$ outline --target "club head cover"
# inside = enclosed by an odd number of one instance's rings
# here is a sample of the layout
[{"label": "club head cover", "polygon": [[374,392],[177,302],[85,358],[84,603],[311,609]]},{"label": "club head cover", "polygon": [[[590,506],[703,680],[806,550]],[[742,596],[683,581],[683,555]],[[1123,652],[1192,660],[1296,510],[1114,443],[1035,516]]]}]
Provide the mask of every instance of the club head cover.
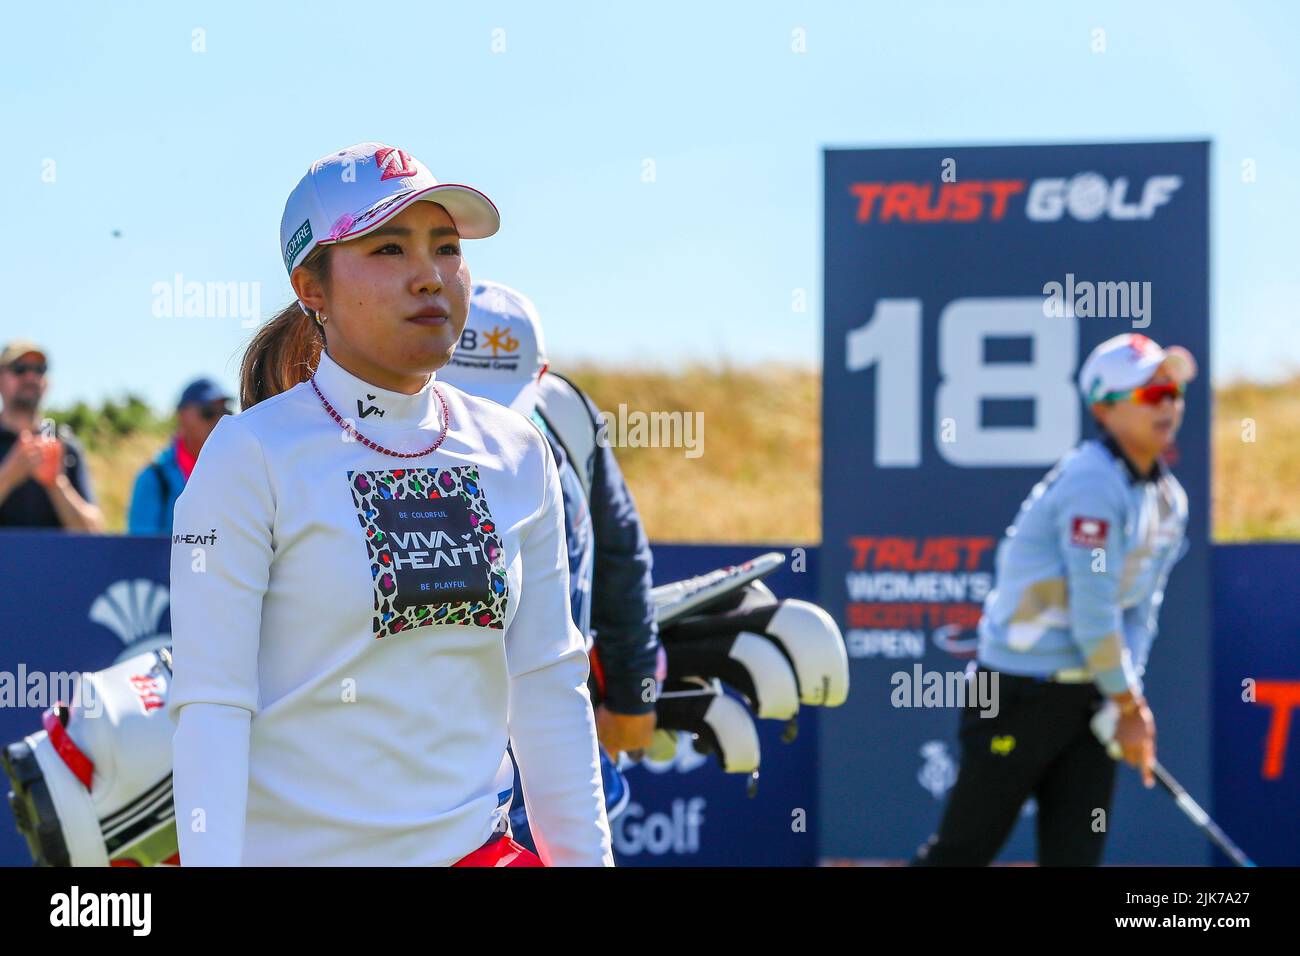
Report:
[{"label": "club head cover", "polygon": [[849,669],[847,652],[841,632],[831,615],[818,605],[795,598],[778,603],[762,633],[777,643],[792,663],[799,685],[801,702],[810,706],[837,707],[845,702],[849,689]]},{"label": "club head cover", "polygon": [[832,707],[841,705],[847,697],[849,686],[849,670],[847,653],[840,630],[831,616],[819,606],[797,599],[788,599],[750,609],[740,608],[726,613],[694,615],[664,628],[660,635],[671,659],[677,645],[707,638],[747,632],[759,635],[774,643],[788,660],[797,680],[800,702],[805,705]]},{"label": "club head cover", "polygon": [[786,720],[798,713],[799,691],[795,674],[785,656],[772,642],[757,634],[741,630],[738,634],[703,637],[666,646],[669,680],[684,680],[689,678],[718,679],[745,697],[759,718]]},{"label": "club head cover", "polygon": [[685,731],[695,735],[697,751],[716,754],[724,771],[728,773],[754,773],[760,765],[761,751],[757,728],[749,710],[739,701],[729,696],[717,686],[705,688],[693,684],[668,681],[665,690],[656,703],[657,727],[669,731]]}]

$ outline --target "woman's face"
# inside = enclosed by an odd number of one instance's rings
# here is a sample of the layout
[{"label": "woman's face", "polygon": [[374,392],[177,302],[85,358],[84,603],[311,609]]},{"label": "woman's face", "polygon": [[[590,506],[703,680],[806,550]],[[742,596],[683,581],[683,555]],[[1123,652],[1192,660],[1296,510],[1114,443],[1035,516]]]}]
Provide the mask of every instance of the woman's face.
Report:
[{"label": "woman's face", "polygon": [[448,362],[467,321],[472,278],[461,255],[461,242],[453,221],[443,207],[428,201],[417,201],[370,234],[331,246],[328,283],[322,284],[304,270],[295,270],[293,283],[301,301],[325,317],[325,336],[330,356],[358,376],[388,389],[412,393],[422,388],[429,374]]},{"label": "woman's face", "polygon": [[[1158,455],[1166,450],[1173,441],[1181,424],[1185,407],[1185,399],[1169,397],[1155,405],[1142,404],[1130,401],[1122,401],[1109,406],[1098,406],[1100,412],[1098,416],[1107,430],[1132,446],[1152,455]],[[1167,373],[1160,371],[1145,384],[1165,384],[1173,381]]]}]

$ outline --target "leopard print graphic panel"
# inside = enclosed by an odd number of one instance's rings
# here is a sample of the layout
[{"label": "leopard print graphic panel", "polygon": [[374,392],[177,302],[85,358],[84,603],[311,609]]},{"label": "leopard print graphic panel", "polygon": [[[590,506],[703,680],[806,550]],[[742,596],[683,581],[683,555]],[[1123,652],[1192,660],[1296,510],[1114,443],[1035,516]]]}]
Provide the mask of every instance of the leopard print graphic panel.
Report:
[{"label": "leopard print graphic panel", "polygon": [[[475,466],[456,466],[448,468],[425,468],[348,472],[348,478],[360,525],[364,532],[374,587],[373,633],[376,639],[430,624],[461,624],[503,629],[509,595],[504,550]],[[471,545],[477,546],[475,562],[486,561],[486,600],[419,604],[400,609],[397,605],[399,563],[393,556],[401,551],[381,525],[381,501],[426,501],[436,506],[440,499],[458,499],[467,506]]]}]

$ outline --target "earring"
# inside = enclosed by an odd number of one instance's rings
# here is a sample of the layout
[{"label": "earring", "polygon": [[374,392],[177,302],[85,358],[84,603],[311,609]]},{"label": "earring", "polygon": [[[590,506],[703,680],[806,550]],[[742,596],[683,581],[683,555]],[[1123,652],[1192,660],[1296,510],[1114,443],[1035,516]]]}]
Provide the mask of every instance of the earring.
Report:
[{"label": "earring", "polygon": [[324,316],[317,312],[316,313],[316,320],[317,324],[323,328],[328,318]]}]

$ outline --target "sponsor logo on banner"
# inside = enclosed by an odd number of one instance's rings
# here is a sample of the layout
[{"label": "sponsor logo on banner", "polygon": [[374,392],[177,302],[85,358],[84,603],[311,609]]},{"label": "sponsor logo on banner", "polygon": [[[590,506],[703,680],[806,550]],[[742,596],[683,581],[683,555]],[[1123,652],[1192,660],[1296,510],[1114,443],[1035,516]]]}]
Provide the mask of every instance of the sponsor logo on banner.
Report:
[{"label": "sponsor logo on banner", "polygon": [[157,582],[142,578],[133,580],[122,580],[112,583],[92,602],[88,615],[90,620],[107,628],[119,638],[125,647],[118,656],[118,661],[171,642],[171,633],[159,631],[161,620],[170,603],[170,592],[168,587]]},{"label": "sponsor logo on banner", "polygon": [[957,775],[957,764],[949,753],[947,744],[940,740],[931,740],[924,743],[919,750],[924,762],[917,775],[917,782],[937,800],[940,800],[955,783]]},{"label": "sponsor logo on banner", "polygon": [[693,743],[694,735],[685,731],[675,731],[676,739],[672,755],[665,759],[656,759],[645,755],[636,765],[652,773],[661,774],[671,771],[680,774],[689,773],[709,763],[709,755],[698,752]]},{"label": "sponsor logo on banner", "polygon": [[1180,176],[1162,175],[1150,177],[1136,195],[1138,201],[1131,201],[1127,176],[1110,181],[1096,172],[1083,172],[1069,179],[1045,178],[1034,180],[1027,194],[1025,210],[1028,219],[1039,222],[1059,221],[1067,212],[1074,220],[1087,222],[1105,218],[1116,220],[1151,220],[1160,207],[1169,203],[1182,184]]},{"label": "sponsor logo on banner", "polygon": [[[946,742],[939,740],[929,740],[924,743],[919,751],[924,763],[917,774],[917,783],[937,801],[941,801],[956,782],[959,766],[950,753]],[[1018,815],[1022,817],[1035,816],[1037,811],[1036,799],[1031,795],[1021,807]],[[1014,747],[1002,743],[993,748],[994,753],[1008,752]],[[995,737],[994,742],[1008,739]]]},{"label": "sponsor logo on banner", "polygon": [[1293,710],[1300,709],[1300,681],[1260,680],[1255,684],[1255,704],[1271,709],[1271,715],[1263,750],[1264,754],[1260,777],[1265,780],[1280,780],[1284,774],[1287,744]]},{"label": "sponsor logo on banner", "polygon": [[850,193],[857,200],[856,219],[857,223],[909,223],[1002,222],[1023,193],[1024,217],[1035,222],[1055,222],[1066,216],[1084,223],[1106,218],[1119,221],[1152,219],[1160,208],[1170,202],[1182,184],[1182,178],[1175,175],[1152,175],[1139,188],[1123,176],[1110,180],[1096,172],[1082,172],[1072,177],[1046,177],[1028,182],[1022,179],[995,179],[937,183],[924,181],[862,182],[850,184]]},{"label": "sponsor logo on banner", "polygon": [[702,797],[673,799],[669,813],[647,813],[644,807],[636,802],[629,803],[625,811],[614,820],[612,826],[613,845],[617,852],[626,856],[635,856],[643,853],[655,856],[662,856],[667,854],[692,855],[700,852],[700,834],[705,818],[706,800]]},{"label": "sponsor logo on banner", "polygon": [[923,658],[928,642],[941,646],[957,641],[957,635],[972,630],[979,620],[983,602],[992,584],[992,572],[982,567],[992,559],[993,537],[946,536],[916,537],[882,536],[850,536],[847,543],[853,558],[846,576],[845,641],[850,658]]},{"label": "sponsor logo on banner", "polygon": [[1009,198],[1025,190],[1024,180],[990,180],[938,184],[927,182],[869,182],[852,184],[851,191],[858,201],[856,217],[859,223],[877,222],[882,223],[896,222],[915,223],[1001,221],[1007,213]]}]

